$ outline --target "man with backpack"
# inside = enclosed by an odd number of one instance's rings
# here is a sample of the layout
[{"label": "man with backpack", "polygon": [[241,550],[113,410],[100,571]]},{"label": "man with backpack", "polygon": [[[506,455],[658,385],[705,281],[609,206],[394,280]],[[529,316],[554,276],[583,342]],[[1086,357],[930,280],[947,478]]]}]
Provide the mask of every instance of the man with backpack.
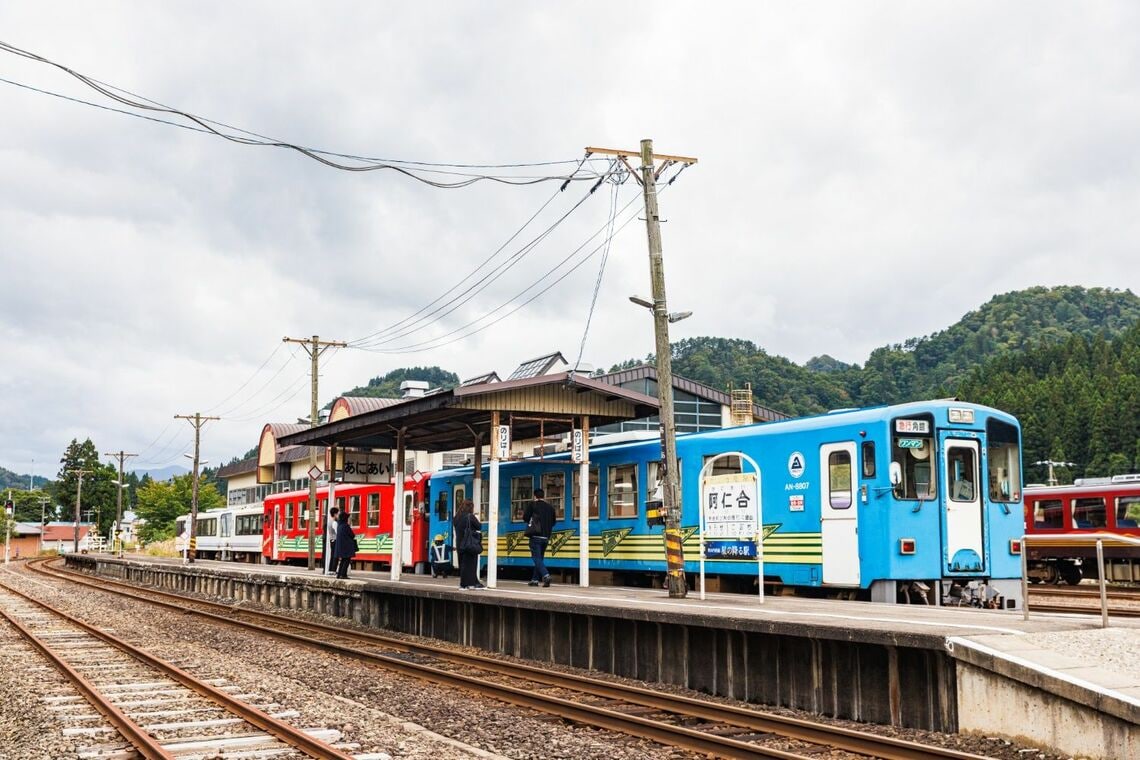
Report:
[{"label": "man with backpack", "polygon": [[523,520],[528,524],[525,533],[529,539],[529,545],[534,568],[528,585],[550,587],[551,577],[544,564],[544,556],[552,532],[555,519],[554,507],[545,500],[545,490],[537,487],[534,491],[535,500],[524,509]]}]

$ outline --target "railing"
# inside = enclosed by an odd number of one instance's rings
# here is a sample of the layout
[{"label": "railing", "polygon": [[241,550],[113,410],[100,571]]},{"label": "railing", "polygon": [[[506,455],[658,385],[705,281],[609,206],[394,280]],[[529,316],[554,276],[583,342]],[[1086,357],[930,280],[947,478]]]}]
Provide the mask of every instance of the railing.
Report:
[{"label": "railing", "polygon": [[1028,620],[1029,616],[1028,593],[1028,561],[1026,547],[1031,544],[1045,545],[1052,544],[1096,544],[1097,562],[1101,607],[1102,627],[1109,627],[1108,617],[1106,579],[1103,548],[1104,542],[1123,543],[1140,548],[1140,539],[1115,534],[1101,533],[1083,533],[1079,534],[1025,535],[1021,536],[1021,547],[1023,619]]}]

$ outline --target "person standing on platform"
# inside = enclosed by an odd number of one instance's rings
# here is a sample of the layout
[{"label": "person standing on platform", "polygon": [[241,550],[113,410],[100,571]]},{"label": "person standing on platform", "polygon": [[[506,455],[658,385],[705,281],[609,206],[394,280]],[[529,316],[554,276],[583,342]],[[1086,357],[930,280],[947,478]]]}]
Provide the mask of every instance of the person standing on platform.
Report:
[{"label": "person standing on platform", "polygon": [[332,506],[329,510],[324,533],[325,545],[323,560],[326,575],[335,573],[336,569],[336,562],[334,552],[335,543],[338,526],[338,522],[337,518],[339,510],[336,506]]},{"label": "person standing on platform", "polygon": [[528,585],[550,587],[551,577],[544,564],[544,557],[553,528],[555,517],[553,506],[546,502],[544,489],[537,487],[534,491],[535,500],[525,508],[522,520],[528,524],[525,533],[529,538],[529,546],[534,567]]},{"label": "person standing on platform", "polygon": [[337,560],[337,568],[336,577],[340,579],[348,579],[347,573],[350,563],[357,550],[357,544],[354,533],[349,523],[347,510],[338,513],[338,525],[334,550],[334,556]]},{"label": "person standing on platform", "polygon": [[473,501],[465,500],[458,507],[453,520],[453,528],[455,532],[459,559],[460,580],[459,589],[481,589],[485,586],[478,579],[479,558],[482,552],[481,524],[473,510]]}]

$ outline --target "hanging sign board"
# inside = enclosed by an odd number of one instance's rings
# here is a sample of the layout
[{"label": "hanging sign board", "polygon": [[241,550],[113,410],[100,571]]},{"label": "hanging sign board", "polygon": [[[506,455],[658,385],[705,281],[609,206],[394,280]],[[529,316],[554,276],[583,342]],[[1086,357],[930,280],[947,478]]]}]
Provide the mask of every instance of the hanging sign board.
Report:
[{"label": "hanging sign board", "polygon": [[509,425],[499,425],[496,432],[495,447],[496,458],[501,459],[509,459],[511,451],[511,429]]},{"label": "hanging sign board", "polygon": [[572,435],[571,461],[576,464],[581,464],[584,460],[584,443],[581,429],[573,429]]},{"label": "hanging sign board", "polygon": [[343,450],[343,461],[341,469],[342,482],[355,483],[390,483],[392,474],[391,454],[387,452],[374,452]]}]

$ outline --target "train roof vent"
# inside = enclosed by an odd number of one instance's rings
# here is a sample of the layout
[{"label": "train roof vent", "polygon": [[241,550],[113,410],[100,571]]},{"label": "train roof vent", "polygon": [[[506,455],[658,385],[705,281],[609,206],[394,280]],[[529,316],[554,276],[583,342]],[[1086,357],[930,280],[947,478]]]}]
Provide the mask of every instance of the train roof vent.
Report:
[{"label": "train roof vent", "polygon": [[1140,474],[1133,473],[1135,474],[1124,474],[1111,476],[1111,482],[1115,483],[1134,482],[1140,482]]},{"label": "train roof vent", "polygon": [[858,408],[854,407],[848,408],[840,408],[828,410],[827,414],[834,414],[845,413],[849,412],[858,411]]}]

